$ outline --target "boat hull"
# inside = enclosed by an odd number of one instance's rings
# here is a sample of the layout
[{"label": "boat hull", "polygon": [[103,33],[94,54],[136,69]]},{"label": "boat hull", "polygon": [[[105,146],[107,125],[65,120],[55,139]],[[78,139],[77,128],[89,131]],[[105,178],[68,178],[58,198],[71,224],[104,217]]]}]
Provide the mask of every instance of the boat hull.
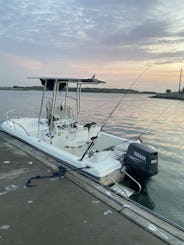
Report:
[{"label": "boat hull", "polygon": [[[21,119],[17,119],[13,120],[7,120],[1,124],[1,129],[5,132],[32,146],[64,163],[73,168],[80,171],[83,174],[103,185],[108,186],[113,183],[112,179],[118,182],[124,177],[120,170],[122,166],[120,162],[113,158],[109,155],[108,157],[109,151],[108,153],[104,152],[100,153],[96,156],[93,156],[92,159],[87,156],[81,161],[80,157],[63,150],[56,147],[51,143],[46,142],[38,138],[36,134],[33,135],[31,132],[31,127],[27,127],[22,123]],[[38,119],[31,119],[34,125],[34,127],[38,123]],[[42,130],[44,130],[44,122],[42,126]],[[30,124],[30,119],[26,119]]]}]

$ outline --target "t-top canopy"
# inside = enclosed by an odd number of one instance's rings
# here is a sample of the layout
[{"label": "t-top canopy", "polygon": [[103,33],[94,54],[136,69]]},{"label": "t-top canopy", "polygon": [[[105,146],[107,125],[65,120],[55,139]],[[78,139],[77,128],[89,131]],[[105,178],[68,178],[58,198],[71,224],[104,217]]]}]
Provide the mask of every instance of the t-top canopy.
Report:
[{"label": "t-top canopy", "polygon": [[95,78],[95,74],[92,78],[86,78],[88,79],[80,78],[69,78],[53,77],[30,77],[27,79],[40,79],[41,82],[44,87],[46,81],[47,83],[47,88],[51,90],[53,90],[55,81],[60,82],[59,89],[60,90],[64,89],[67,83],[73,83],[90,84],[97,84],[106,83],[103,81],[99,80]]}]

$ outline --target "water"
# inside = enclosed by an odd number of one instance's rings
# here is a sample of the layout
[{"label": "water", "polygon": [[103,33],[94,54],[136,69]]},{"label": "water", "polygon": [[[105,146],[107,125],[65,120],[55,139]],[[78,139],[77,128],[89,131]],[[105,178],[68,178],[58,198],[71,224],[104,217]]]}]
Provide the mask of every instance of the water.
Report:
[{"label": "water", "polygon": [[[142,140],[156,147],[159,153],[159,174],[155,176],[148,182],[146,191],[141,196],[136,197],[137,201],[143,204],[169,220],[179,225],[184,227],[184,203],[183,199],[184,195],[184,151],[184,101],[165,100],[148,98],[148,95],[125,95],[122,102],[109,121],[104,130],[119,136],[130,137],[142,134]],[[11,114],[22,116],[32,116],[39,113],[39,107],[41,100],[41,92],[37,91],[0,91],[0,101],[1,105],[0,122],[6,118],[6,112],[13,109],[17,109]],[[116,94],[82,93],[81,121],[85,123],[91,121],[95,121],[101,124],[104,119],[111,111],[118,101],[121,95]]]}]

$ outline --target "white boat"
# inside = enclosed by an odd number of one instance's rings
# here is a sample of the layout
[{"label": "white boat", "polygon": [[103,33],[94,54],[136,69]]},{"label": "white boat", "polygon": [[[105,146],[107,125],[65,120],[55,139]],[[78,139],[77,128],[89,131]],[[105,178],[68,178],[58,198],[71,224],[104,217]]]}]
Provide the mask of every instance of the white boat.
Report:
[{"label": "white boat", "polygon": [[[8,118],[1,124],[1,128],[6,132],[24,141],[46,153],[51,155],[72,167],[78,169],[82,173],[107,187],[113,183],[117,183],[123,179],[125,174],[130,168],[134,172],[139,175],[139,178],[151,176],[157,174],[158,158],[157,151],[152,147],[144,144],[137,140],[132,140],[119,137],[113,135],[102,131],[103,125],[99,125],[92,121],[84,125],[79,121],[81,97],[81,86],[84,84],[94,84],[105,83],[93,77],[89,79],[61,78],[40,77],[35,79],[40,79],[43,86],[43,94],[41,102],[39,118]],[[46,102],[46,89],[52,90],[52,99]],[[70,96],[69,86],[75,87],[76,92],[74,97]],[[71,98],[75,103],[75,111],[70,107]],[[44,103],[47,111],[45,118],[42,116]]]}]

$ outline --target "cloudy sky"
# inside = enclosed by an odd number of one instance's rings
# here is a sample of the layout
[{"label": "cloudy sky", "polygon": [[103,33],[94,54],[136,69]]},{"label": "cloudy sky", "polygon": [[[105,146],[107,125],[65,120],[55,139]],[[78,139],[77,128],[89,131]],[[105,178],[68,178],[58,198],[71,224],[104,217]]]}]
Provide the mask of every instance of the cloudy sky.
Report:
[{"label": "cloudy sky", "polygon": [[183,65],[184,49],[184,0],[148,0],[0,0],[0,86],[25,85],[29,84],[34,86],[37,82],[25,79],[29,76],[51,76],[74,77],[89,77],[95,74],[100,79],[107,81],[106,87],[128,88],[137,76],[147,68],[149,68],[137,82],[133,89],[146,90],[164,91],[168,88],[174,90],[178,89],[179,72]]}]

